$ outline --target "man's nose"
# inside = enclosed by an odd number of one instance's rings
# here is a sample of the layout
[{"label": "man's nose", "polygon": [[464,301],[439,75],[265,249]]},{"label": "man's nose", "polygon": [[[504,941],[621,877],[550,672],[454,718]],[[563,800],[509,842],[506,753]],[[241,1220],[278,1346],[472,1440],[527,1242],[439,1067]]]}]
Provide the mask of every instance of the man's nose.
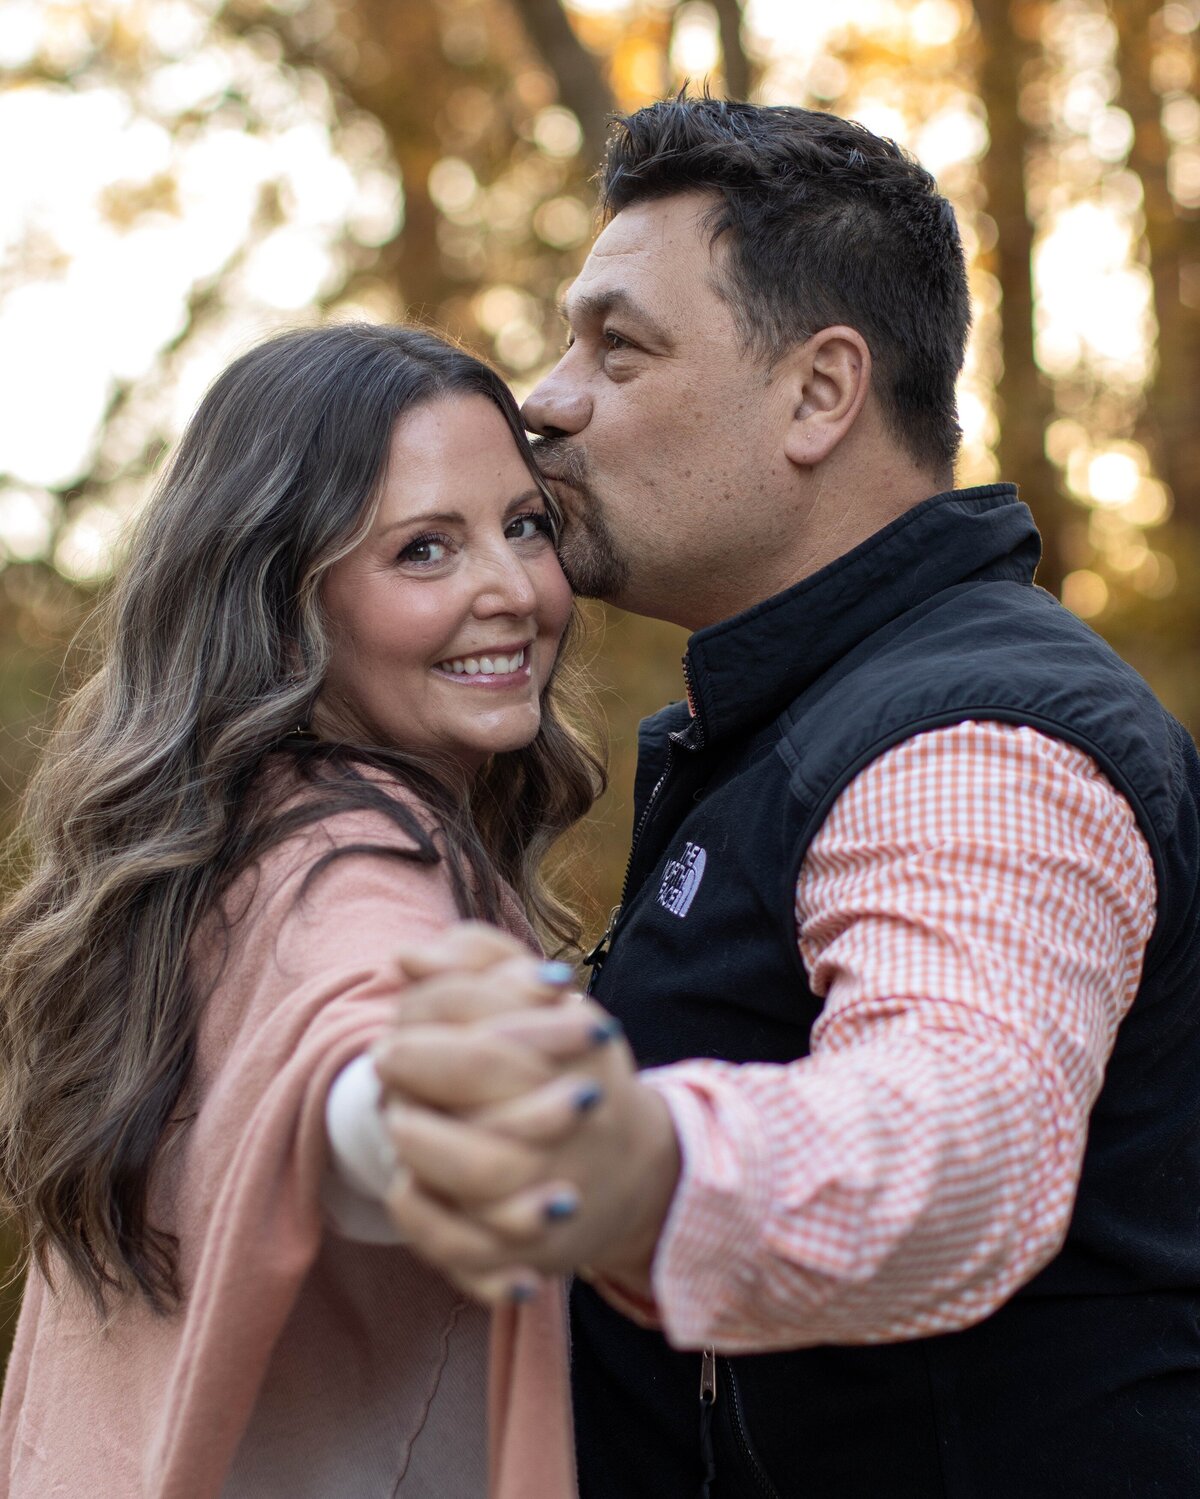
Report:
[{"label": "man's nose", "polygon": [[573,377],[569,364],[571,353],[570,349],[526,399],[522,409],[522,417],[528,430],[542,437],[550,438],[578,434],[588,425],[592,412],[591,400]]}]

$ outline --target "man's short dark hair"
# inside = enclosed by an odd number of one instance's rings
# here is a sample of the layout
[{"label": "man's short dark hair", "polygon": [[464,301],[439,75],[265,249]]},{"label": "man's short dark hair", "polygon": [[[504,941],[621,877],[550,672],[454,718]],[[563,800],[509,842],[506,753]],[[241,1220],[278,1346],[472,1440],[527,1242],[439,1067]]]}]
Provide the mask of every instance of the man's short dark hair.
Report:
[{"label": "man's short dark hair", "polygon": [[730,305],[747,345],[770,363],[822,328],[842,323],[860,331],[872,353],[876,394],[889,428],[922,466],[943,474],[951,469],[961,441],[954,396],[971,319],[963,250],[954,213],[930,174],[896,144],[835,115],[786,106],[766,107],[682,94],[617,120],[611,134],[600,183],[602,209],[608,218],[637,202],[699,189],[719,196],[708,225],[713,239],[731,233],[728,269],[716,288]]}]

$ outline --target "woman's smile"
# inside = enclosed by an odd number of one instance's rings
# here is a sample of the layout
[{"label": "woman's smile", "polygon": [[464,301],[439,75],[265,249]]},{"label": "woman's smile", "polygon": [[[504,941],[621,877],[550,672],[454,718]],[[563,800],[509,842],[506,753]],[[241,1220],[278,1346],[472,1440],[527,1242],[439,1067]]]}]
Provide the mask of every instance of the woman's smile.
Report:
[{"label": "woman's smile", "polygon": [[438,662],[432,669],[438,675],[448,677],[462,685],[500,689],[523,686],[532,681],[532,671],[528,658],[530,642],[528,640],[517,646],[504,646],[469,654],[457,655]]}]

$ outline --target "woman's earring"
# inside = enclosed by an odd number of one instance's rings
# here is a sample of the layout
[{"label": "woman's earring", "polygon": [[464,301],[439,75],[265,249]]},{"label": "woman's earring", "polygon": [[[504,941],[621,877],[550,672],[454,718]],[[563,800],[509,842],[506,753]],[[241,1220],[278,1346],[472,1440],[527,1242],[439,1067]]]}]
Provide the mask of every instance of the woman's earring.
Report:
[{"label": "woman's earring", "polygon": [[[317,735],[308,724],[299,720],[295,726],[286,737],[314,741],[318,739]],[[292,674],[288,680],[288,686],[295,687],[300,685],[301,677],[297,674]]]}]

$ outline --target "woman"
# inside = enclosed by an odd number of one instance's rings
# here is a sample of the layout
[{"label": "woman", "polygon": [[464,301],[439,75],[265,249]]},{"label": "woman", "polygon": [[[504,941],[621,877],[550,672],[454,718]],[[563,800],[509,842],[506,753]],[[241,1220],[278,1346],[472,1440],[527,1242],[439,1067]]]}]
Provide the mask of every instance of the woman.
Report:
[{"label": "woman", "polygon": [[[34,1257],[0,1417],[0,1467],[11,1495],[296,1496],[474,1496],[487,1488],[482,1440],[487,1314],[373,1228],[349,1158],[330,1172],[325,1119],[332,1085],[388,1027],[396,1001],[395,944],[468,915],[499,924],[569,949],[578,929],[538,873],[545,849],[590,806],[602,780],[597,762],[563,715],[558,657],[573,606],[553,548],[554,515],[503,382],[467,355],[415,330],[359,326],[284,334],[241,357],[207,394],[140,526],[107,609],[100,667],[69,704],[30,791],[22,834],[33,867],[0,921],[0,1156],[7,1195]],[[498,1314],[493,1335],[492,1494],[556,1497],[572,1487],[559,1311],[552,1294]]]}]

